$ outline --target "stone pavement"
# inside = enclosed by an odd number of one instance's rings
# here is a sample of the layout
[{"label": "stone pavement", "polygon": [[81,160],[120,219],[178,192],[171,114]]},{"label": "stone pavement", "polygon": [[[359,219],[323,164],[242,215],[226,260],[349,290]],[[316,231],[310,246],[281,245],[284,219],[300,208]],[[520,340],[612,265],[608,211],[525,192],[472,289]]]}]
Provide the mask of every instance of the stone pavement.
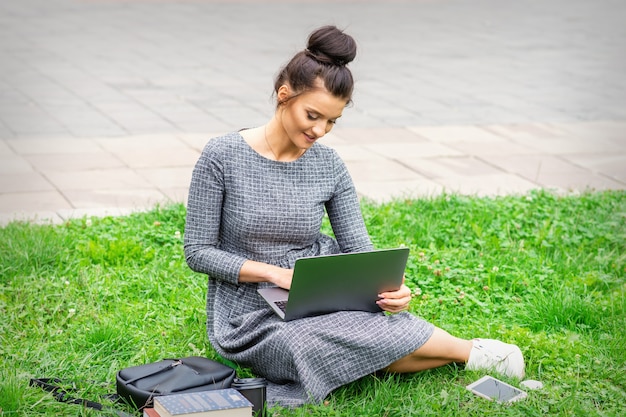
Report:
[{"label": "stone pavement", "polygon": [[336,24],[358,39],[359,53],[351,67],[357,81],[354,103],[324,142],[336,148],[346,160],[361,196],[378,200],[436,195],[445,191],[479,196],[524,193],[533,188],[552,188],[566,192],[590,189],[626,189],[626,76],[626,2],[619,0],[395,0],[283,1],[151,0],[0,0],[0,222],[23,219],[59,222],[75,216],[129,213],[167,201],[184,201],[193,165],[208,138],[231,130],[264,123],[274,111],[271,96],[273,77],[284,62],[304,46],[307,33],[322,24]]}]

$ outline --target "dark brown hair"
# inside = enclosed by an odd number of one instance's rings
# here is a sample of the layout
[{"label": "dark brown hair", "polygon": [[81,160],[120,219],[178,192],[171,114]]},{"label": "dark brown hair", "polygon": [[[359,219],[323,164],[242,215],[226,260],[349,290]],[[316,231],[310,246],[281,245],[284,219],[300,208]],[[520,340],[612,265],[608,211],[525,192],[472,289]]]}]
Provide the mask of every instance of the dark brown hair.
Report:
[{"label": "dark brown hair", "polygon": [[345,66],[354,60],[356,53],[356,43],[352,37],[346,34],[335,26],[330,25],[321,27],[311,33],[308,40],[306,49],[297,53],[280,71],[275,80],[274,90],[276,94],[282,85],[288,84],[295,94],[287,100],[314,88],[318,78],[322,81],[326,89],[336,97],[344,99],[349,103],[353,92],[354,82],[351,71]]}]

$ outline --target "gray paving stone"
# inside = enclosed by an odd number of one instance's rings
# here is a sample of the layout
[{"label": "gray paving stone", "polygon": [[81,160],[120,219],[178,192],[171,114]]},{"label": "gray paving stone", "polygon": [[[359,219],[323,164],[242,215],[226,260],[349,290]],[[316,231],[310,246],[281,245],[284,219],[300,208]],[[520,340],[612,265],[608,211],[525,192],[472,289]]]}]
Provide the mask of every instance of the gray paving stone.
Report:
[{"label": "gray paving stone", "polygon": [[8,145],[5,139],[0,139],[0,156],[6,157],[7,156],[14,156],[16,155],[13,151]]},{"label": "gray paving stone", "polygon": [[0,177],[0,195],[5,195],[29,192],[39,192],[54,191],[55,188],[48,179],[39,173],[32,171],[23,171],[19,166],[17,170],[13,170],[9,173],[4,172]]},{"label": "gray paving stone", "polygon": [[78,190],[72,189],[64,191],[64,195],[71,204],[72,209],[89,210],[93,209],[106,210],[113,210],[113,208],[120,208],[126,210],[132,209],[139,211],[159,203],[166,201],[166,197],[158,190],[148,186],[144,188],[140,187],[134,187],[130,189],[125,187],[119,188],[109,188],[107,189],[98,187],[90,190]]},{"label": "gray paving stone", "polygon": [[[626,185],[626,153],[613,153],[609,154],[570,155],[563,158],[579,166],[590,170],[594,173],[597,173],[613,179],[620,182],[621,184]],[[624,188],[619,186],[615,186],[616,189]]]},{"label": "gray paving stone", "polygon": [[47,172],[70,171],[81,171],[97,169],[121,168],[125,166],[124,162],[110,153],[104,152],[74,153],[57,154],[52,153],[25,155],[24,159],[29,162],[30,166],[39,172],[45,173]]},{"label": "gray paving stone", "polygon": [[14,155],[4,155],[0,152],[0,175],[22,174],[25,173],[33,172],[33,168],[28,162],[27,160],[20,156]]},{"label": "gray paving stone", "polygon": [[[100,214],[107,210],[104,203],[125,205],[132,186],[149,197],[185,199],[184,171],[193,167],[186,157],[200,151],[210,136],[263,123],[273,114],[272,83],[277,70],[295,52],[303,48],[306,35],[319,24],[334,23],[347,29],[358,40],[359,52],[351,66],[357,83],[353,105],[346,109],[333,135],[324,139],[348,159],[360,196],[383,199],[400,194],[423,195],[447,191],[488,193],[519,192],[535,186],[624,187],[626,159],[626,87],[624,49],[626,42],[626,4],[621,0],[417,1],[402,0],[270,1],[169,0],[137,1],[20,0],[0,2],[0,156],[4,159],[1,183],[6,185],[25,172],[25,160],[38,176],[45,173],[50,196],[73,195],[71,200],[51,198],[46,201],[59,203],[57,219],[89,212],[89,200]],[[520,169],[533,158],[560,161],[576,170],[555,170],[536,177]],[[21,202],[35,213],[55,212],[48,203],[40,206],[28,198],[11,198],[38,182],[32,179],[22,189],[0,190],[0,201]],[[164,167],[157,149],[167,149],[165,135],[185,147],[174,166]],[[141,168],[168,184],[160,190],[132,169]],[[71,182],[68,172],[81,173],[88,185]],[[432,151],[434,147],[454,149],[455,157]],[[141,149],[154,150],[143,161]],[[72,154],[84,160],[70,165]],[[126,179],[114,170],[134,173]],[[124,144],[137,146],[124,154]]]}]

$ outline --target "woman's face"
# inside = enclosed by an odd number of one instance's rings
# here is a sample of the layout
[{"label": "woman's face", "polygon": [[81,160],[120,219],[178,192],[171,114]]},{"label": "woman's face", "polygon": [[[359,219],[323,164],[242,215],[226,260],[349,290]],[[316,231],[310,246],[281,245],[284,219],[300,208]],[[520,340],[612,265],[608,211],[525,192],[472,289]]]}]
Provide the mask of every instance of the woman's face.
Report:
[{"label": "woman's face", "polygon": [[[322,137],[331,130],[348,102],[344,99],[335,97],[322,86],[289,99],[277,109],[285,132],[295,147],[302,149],[308,149],[314,144],[316,140]],[[288,87],[284,86],[285,90],[280,89],[277,98],[281,101],[289,97]]]}]

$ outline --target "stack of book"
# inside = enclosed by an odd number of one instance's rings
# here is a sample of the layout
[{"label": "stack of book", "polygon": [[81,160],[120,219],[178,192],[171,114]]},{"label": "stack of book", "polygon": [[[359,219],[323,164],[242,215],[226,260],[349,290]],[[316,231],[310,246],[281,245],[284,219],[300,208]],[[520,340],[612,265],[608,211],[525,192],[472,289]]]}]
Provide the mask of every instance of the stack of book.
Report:
[{"label": "stack of book", "polygon": [[143,412],[143,417],[250,417],[252,414],[252,405],[244,396],[234,389],[226,389],[159,396],[154,398],[154,403],[153,408],[146,408]]}]

